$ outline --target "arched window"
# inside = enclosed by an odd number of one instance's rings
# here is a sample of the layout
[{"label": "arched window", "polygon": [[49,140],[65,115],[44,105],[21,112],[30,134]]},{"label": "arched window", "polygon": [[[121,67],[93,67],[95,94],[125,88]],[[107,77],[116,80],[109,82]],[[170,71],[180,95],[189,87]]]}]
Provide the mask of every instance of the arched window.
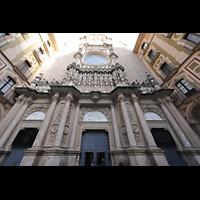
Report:
[{"label": "arched window", "polygon": [[103,122],[107,122],[107,118],[106,117],[102,112],[98,111],[91,111],[87,113],[86,113],[83,119],[83,121],[88,121]]},{"label": "arched window", "polygon": [[45,116],[45,113],[42,111],[38,111],[34,112],[27,117],[26,120],[44,120]]},{"label": "arched window", "polygon": [[8,75],[5,79],[0,82],[0,92],[3,96],[15,83],[15,81],[9,76]]},{"label": "arched window", "polygon": [[159,115],[153,112],[147,112],[143,115],[145,115],[145,119],[148,120],[163,120]]}]

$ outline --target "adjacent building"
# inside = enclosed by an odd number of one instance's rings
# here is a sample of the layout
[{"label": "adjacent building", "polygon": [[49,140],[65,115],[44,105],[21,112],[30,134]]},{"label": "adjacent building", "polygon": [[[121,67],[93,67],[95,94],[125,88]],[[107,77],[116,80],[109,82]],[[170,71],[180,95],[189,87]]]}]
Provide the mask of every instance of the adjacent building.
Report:
[{"label": "adjacent building", "polygon": [[14,90],[15,87],[29,87],[31,79],[35,74],[39,68],[43,65],[44,61],[51,56],[54,51],[52,47],[52,43],[49,37],[52,34],[40,33],[0,33],[0,121],[3,119],[7,112],[8,112],[15,102],[16,94]]},{"label": "adjacent building", "polygon": [[151,72],[153,76],[158,82],[162,88],[166,88],[175,89],[171,97],[173,99],[173,103],[198,136],[200,137],[200,74],[200,33],[140,33],[137,42],[133,51],[135,53],[137,53],[146,66]]}]

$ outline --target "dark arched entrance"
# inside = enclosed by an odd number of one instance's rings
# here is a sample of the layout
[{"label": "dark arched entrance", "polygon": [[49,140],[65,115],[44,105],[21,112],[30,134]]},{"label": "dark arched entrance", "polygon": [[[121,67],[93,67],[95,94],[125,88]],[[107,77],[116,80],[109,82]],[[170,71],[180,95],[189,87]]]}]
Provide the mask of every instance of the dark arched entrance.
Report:
[{"label": "dark arched entrance", "polygon": [[178,154],[176,150],[176,145],[169,131],[161,128],[153,128],[151,131],[154,139],[158,147],[164,150],[164,153],[170,167],[171,166],[183,166],[185,165],[182,160]]},{"label": "dark arched entrance", "polygon": [[25,150],[31,147],[35,139],[38,132],[38,129],[36,128],[25,128],[24,130],[20,130],[17,136],[12,144],[12,147],[11,152],[8,156],[3,165],[4,166],[19,166],[24,155],[24,150]]}]

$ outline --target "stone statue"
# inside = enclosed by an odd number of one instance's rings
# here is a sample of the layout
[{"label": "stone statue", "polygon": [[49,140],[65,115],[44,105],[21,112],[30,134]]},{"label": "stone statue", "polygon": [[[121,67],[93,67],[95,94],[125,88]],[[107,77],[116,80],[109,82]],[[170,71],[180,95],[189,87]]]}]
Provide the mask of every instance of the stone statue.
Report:
[{"label": "stone statue", "polygon": [[48,85],[48,81],[47,81],[43,82],[43,83],[44,84],[36,86],[35,89],[38,93],[49,93],[51,89],[52,88]]}]

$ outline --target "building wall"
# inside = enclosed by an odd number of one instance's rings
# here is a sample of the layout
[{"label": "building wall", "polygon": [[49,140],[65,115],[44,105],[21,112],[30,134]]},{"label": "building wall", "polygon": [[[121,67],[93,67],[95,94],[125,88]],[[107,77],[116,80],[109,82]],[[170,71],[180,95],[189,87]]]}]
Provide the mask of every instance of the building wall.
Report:
[{"label": "building wall", "polygon": [[[46,51],[44,43],[48,40],[50,45],[51,44],[50,40],[47,34],[43,33],[44,34],[32,33],[8,33],[10,34],[0,38],[0,82],[4,80],[8,76],[12,78],[16,83],[4,94],[0,94],[0,122],[15,102],[15,96],[14,87],[28,87],[32,78],[48,57],[47,51]],[[26,72],[27,73],[22,73],[19,69],[19,65],[25,61],[29,61],[30,67]],[[39,62],[35,53],[38,48],[41,48],[43,52],[42,56],[44,61]],[[52,47],[49,47],[50,53],[52,53]]]},{"label": "building wall", "polygon": [[[200,92],[199,94],[200,86],[200,81],[199,77],[200,73],[200,54],[198,48],[194,49],[195,45],[184,38],[187,33],[170,33],[172,35],[167,35],[168,33],[146,33],[143,40],[139,41],[141,42],[137,44],[137,51],[135,51],[140,57],[144,63],[151,72],[156,79],[163,88],[167,88],[174,89],[174,92],[172,96],[175,104],[181,113],[194,129],[200,137],[199,121],[199,112],[195,114],[191,114],[193,107],[200,108],[198,104],[199,100]],[[196,93],[189,97],[185,96],[179,89],[176,85],[178,81],[182,79],[182,78],[188,82],[196,91]],[[165,62],[173,67],[173,71],[167,76],[166,76],[161,69],[162,66]],[[149,58],[149,54],[151,50],[156,50],[159,52],[157,57],[153,63],[150,63],[151,59]],[[143,43],[148,43],[147,47],[144,52],[142,48]]]}]

